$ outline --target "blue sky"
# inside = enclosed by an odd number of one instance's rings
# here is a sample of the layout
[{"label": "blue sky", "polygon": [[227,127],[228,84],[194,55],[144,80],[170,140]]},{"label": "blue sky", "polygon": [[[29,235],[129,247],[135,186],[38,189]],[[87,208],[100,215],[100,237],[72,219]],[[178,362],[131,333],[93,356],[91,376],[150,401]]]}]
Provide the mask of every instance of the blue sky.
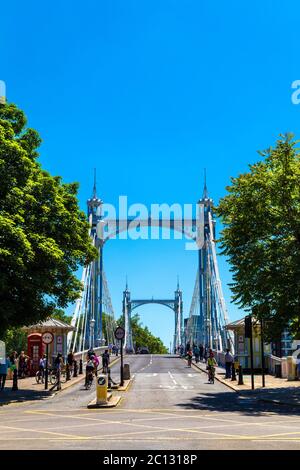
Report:
[{"label": "blue sky", "polygon": [[[35,127],[42,135],[41,162],[51,173],[62,175],[65,181],[78,181],[80,185],[80,205],[85,210],[87,198],[92,194],[93,168],[97,167],[98,193],[105,202],[116,203],[119,195],[128,195],[129,203],[193,203],[201,197],[203,184],[203,168],[206,167],[209,192],[216,202],[224,195],[230,177],[245,171],[248,164],[259,159],[256,150],[271,146],[280,132],[292,131],[299,137],[300,107],[291,103],[291,83],[300,77],[298,54],[300,2],[272,0],[257,1],[161,0],[69,1],[48,3],[35,1],[23,2],[16,0],[1,5],[0,52],[0,79],[6,82],[8,100],[17,103],[27,114],[30,126]],[[185,314],[188,315],[196,272],[196,253],[184,251],[184,241],[115,241],[109,242],[105,248],[105,266],[116,314],[120,316],[122,295],[126,273],[133,297],[173,297],[178,273],[183,291]],[[170,310],[159,306],[146,306],[138,310],[144,322],[169,345],[172,338],[174,320]],[[230,319],[234,320],[243,314],[230,303],[230,292],[227,286],[230,276],[228,263],[221,257],[220,268]]]}]

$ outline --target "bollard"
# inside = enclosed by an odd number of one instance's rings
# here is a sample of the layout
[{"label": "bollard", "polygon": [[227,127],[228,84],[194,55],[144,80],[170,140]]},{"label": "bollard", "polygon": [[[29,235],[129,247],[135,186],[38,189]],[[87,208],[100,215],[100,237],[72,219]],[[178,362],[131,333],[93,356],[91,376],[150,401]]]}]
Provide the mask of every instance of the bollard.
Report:
[{"label": "bollard", "polygon": [[57,381],[56,386],[57,384],[57,390],[61,390],[61,372],[59,368],[57,371]]},{"label": "bollard", "polygon": [[79,366],[79,375],[83,374],[83,361],[84,360],[80,359]]},{"label": "bollard", "polygon": [[102,404],[107,403],[107,396],[108,380],[107,376],[103,374],[101,374],[97,380],[96,385],[96,404]]},{"label": "bollard", "polygon": [[73,376],[74,378],[78,376],[78,369],[77,362],[75,359],[74,364],[74,371]]},{"label": "bollard", "polygon": [[70,367],[68,363],[66,366],[66,381],[69,381],[71,379],[70,374]]},{"label": "bollard", "polygon": [[108,379],[108,389],[111,389],[112,385],[112,381],[110,373],[110,368],[107,369]]},{"label": "bollard", "polygon": [[240,364],[238,370],[238,375],[239,379],[238,380],[238,385],[244,385],[243,378],[243,372],[242,367]]},{"label": "bollard", "polygon": [[12,391],[14,391],[18,390],[18,372],[16,368],[13,371],[13,382]]},{"label": "bollard", "polygon": [[123,371],[123,379],[126,380],[130,380],[130,368],[129,364],[124,364]]},{"label": "bollard", "polygon": [[232,363],[232,376],[231,381],[235,381],[236,380],[236,376],[235,367],[234,363]]}]

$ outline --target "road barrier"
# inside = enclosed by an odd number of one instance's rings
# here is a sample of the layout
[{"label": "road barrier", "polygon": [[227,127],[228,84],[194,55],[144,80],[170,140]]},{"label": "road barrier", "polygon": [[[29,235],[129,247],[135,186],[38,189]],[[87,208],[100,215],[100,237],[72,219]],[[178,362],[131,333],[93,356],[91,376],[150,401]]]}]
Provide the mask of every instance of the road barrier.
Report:
[{"label": "road barrier", "polygon": [[123,373],[123,379],[126,380],[130,380],[130,365],[128,364],[124,364]]}]

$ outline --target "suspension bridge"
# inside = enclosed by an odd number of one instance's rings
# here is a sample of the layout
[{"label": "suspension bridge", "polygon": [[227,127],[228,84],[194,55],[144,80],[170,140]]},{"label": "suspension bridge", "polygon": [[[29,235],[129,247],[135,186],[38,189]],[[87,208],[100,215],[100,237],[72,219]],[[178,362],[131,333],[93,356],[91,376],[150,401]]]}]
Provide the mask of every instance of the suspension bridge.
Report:
[{"label": "suspension bridge", "polygon": [[[197,202],[198,212],[198,217],[189,219],[175,218],[168,220],[150,217],[133,220],[141,227],[152,227],[167,228],[180,232],[194,240],[197,245],[196,255],[198,262],[195,285],[188,317],[184,319],[183,308],[183,295],[178,283],[173,298],[159,299],[132,299],[127,283],[123,295],[123,316],[125,328],[125,335],[124,347],[127,352],[134,352],[134,344],[131,326],[131,315],[133,310],[145,304],[159,304],[171,309],[174,313],[173,352],[177,351],[180,346],[189,343],[201,344],[217,351],[224,351],[231,342],[231,337],[226,328],[228,321],[228,316],[219,273],[215,240],[215,227],[216,223],[213,211],[213,200],[209,197],[205,180],[202,198]],[[89,234],[93,244],[99,250],[97,259],[84,268],[81,281],[83,287],[81,295],[76,303],[71,323],[75,330],[68,335],[68,346],[70,350],[77,352],[114,343],[114,330],[117,326],[103,263],[104,246],[110,238],[124,231],[128,231],[133,221],[131,218],[120,219],[116,218],[106,231],[107,225],[103,212],[103,201],[97,196],[95,175],[92,197],[87,201],[87,214],[90,226]]]}]

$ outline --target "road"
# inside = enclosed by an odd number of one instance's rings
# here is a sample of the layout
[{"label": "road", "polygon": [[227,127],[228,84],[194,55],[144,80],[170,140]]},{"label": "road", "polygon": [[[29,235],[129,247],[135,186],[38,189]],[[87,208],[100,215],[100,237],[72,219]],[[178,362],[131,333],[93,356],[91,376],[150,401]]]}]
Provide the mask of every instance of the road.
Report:
[{"label": "road", "polygon": [[[258,402],[252,397],[241,397],[221,383],[208,384],[206,374],[187,367],[186,362],[174,356],[128,356],[125,361],[130,364],[134,380],[129,390],[122,393],[123,398],[118,408],[108,409],[87,409],[86,405],[95,395],[95,390],[86,391],[81,382],[51,398],[37,401],[7,405],[0,408],[0,449],[103,449],[107,450],[168,449],[300,449],[300,417],[298,409]],[[119,363],[112,368],[112,378],[117,379]]]}]

